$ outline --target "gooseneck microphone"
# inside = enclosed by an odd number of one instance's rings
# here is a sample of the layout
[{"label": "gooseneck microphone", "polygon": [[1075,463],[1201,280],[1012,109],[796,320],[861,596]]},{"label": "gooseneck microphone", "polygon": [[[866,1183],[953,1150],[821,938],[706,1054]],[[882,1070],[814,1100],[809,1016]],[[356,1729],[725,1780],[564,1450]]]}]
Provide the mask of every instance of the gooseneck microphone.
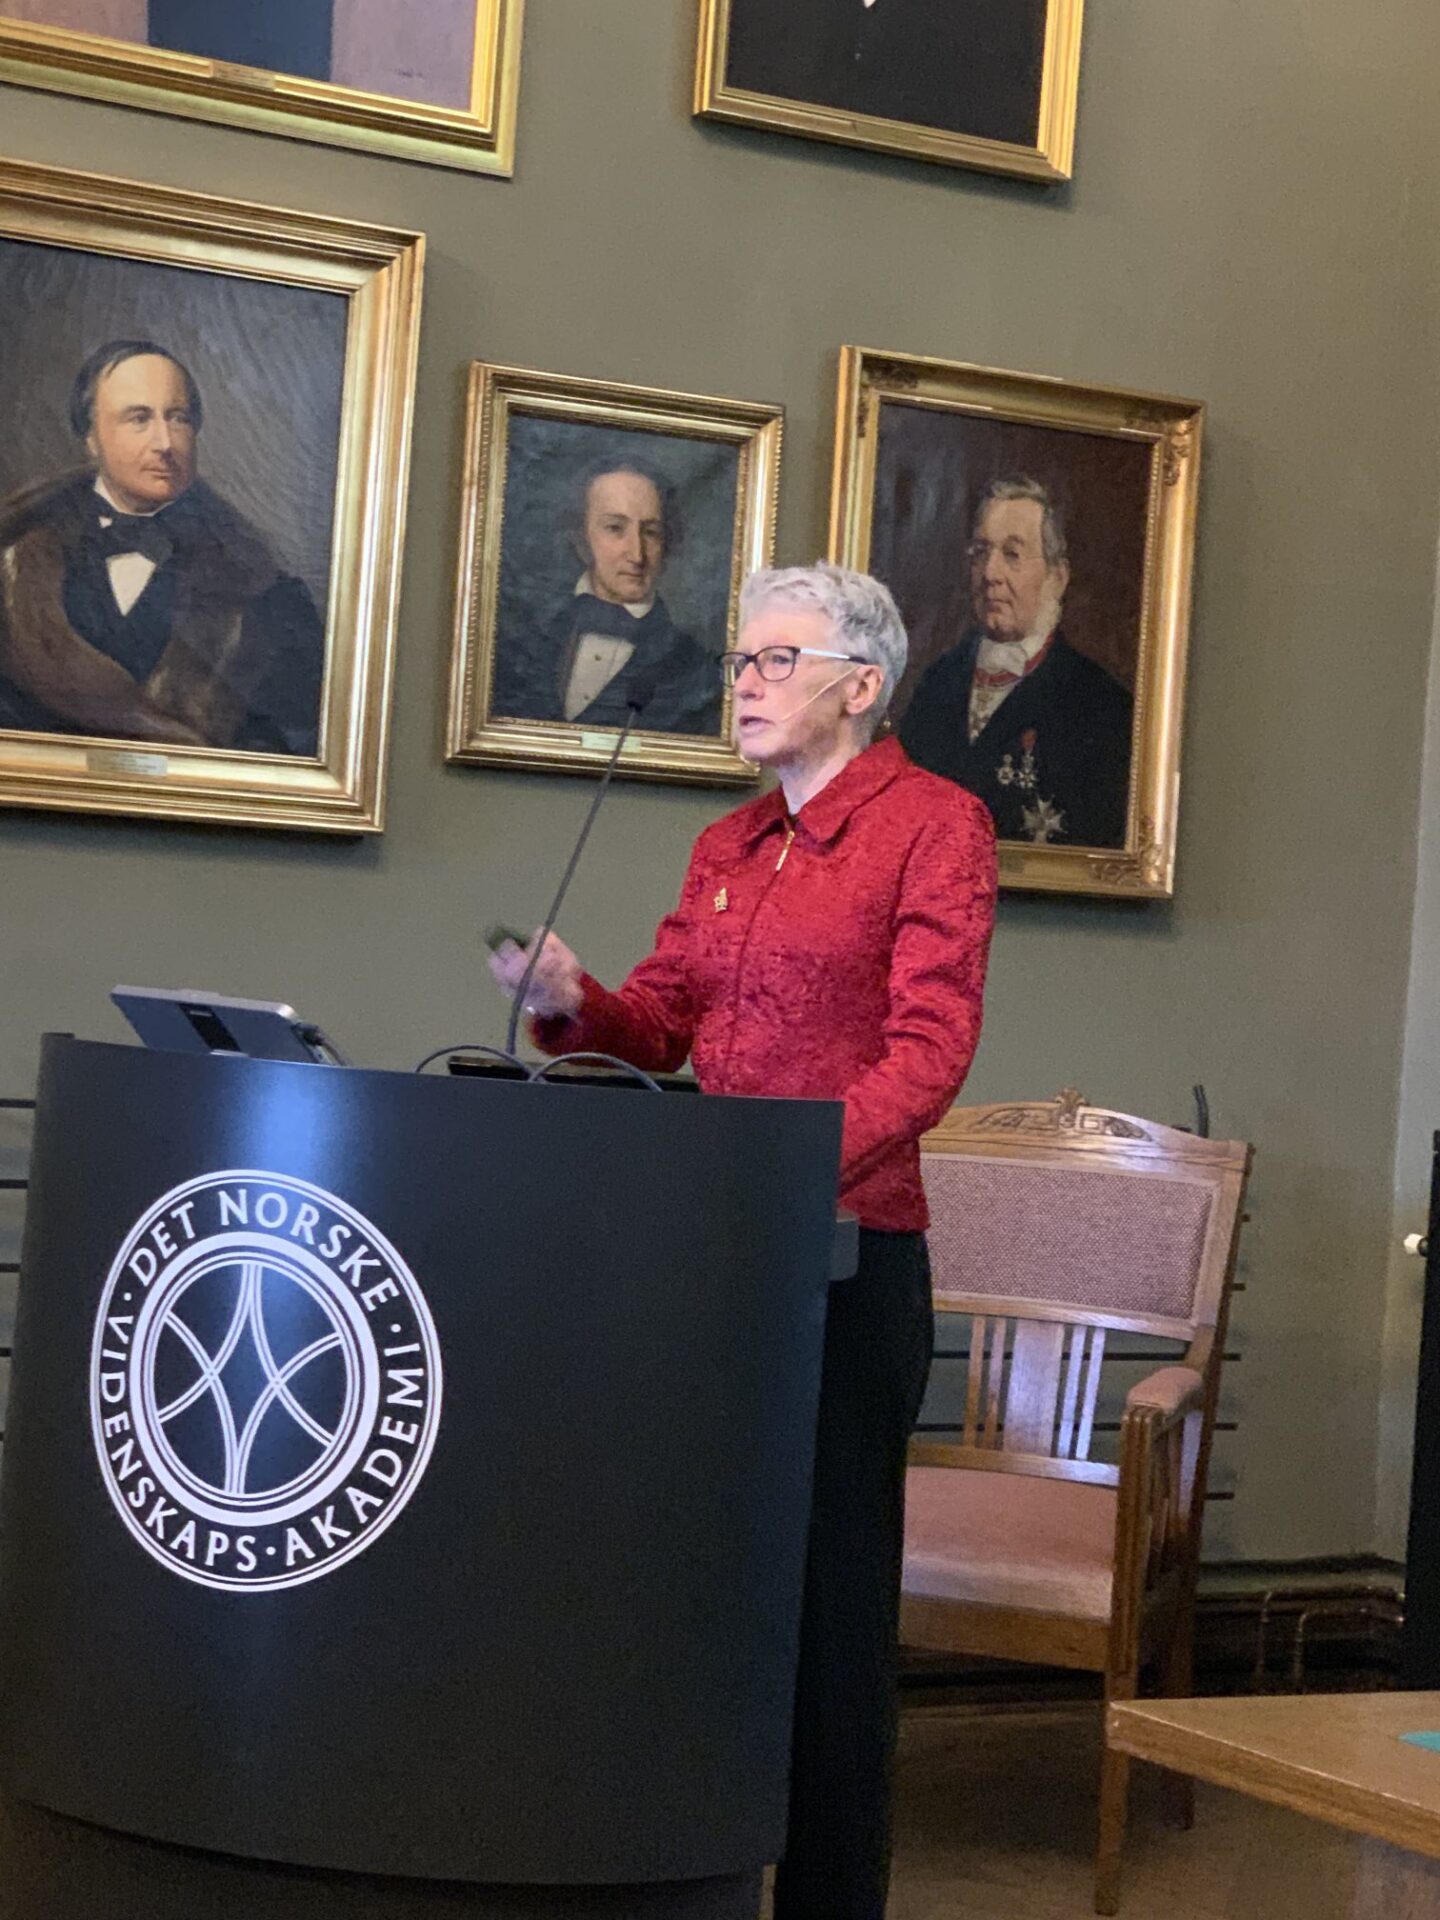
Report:
[{"label": "gooseneck microphone", "polygon": [[513,999],[507,1030],[505,1049],[514,1055],[520,1019],[537,964],[557,917],[626,742],[637,718],[653,697],[659,684],[659,671],[637,674],[626,699],[627,715],[588,810],[580,833],[530,957],[528,965]]}]

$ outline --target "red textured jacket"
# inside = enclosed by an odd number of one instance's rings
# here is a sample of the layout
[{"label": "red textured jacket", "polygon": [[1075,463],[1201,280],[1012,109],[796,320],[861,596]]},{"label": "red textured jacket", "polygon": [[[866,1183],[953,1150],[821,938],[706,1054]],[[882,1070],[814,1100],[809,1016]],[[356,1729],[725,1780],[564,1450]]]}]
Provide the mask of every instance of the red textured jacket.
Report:
[{"label": "red textured jacket", "polygon": [[696,841],[679,905],[660,925],[654,951],[615,993],[584,975],[582,1007],[574,1018],[535,1021],[535,1041],[551,1054],[582,1048],[612,1053],[650,1070],[675,1070],[691,1055],[697,1080],[710,1093],[845,1100],[840,1199],[867,1227],[915,1231],[929,1224],[919,1167],[919,1136],[944,1114],[965,1078],[978,1040],[996,890],[995,838],[985,804],[957,785],[914,767],[897,741],[888,738],[855,758],[790,820],[777,789],[710,826]]}]

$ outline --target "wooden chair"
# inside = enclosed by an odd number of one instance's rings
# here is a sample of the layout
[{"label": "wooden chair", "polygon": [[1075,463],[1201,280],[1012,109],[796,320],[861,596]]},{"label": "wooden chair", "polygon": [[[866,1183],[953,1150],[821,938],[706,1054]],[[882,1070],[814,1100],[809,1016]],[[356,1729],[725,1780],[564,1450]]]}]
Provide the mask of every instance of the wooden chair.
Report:
[{"label": "wooden chair", "polygon": [[[968,1365],[959,1443],[915,1441],[908,1476],[901,1638],[904,1645],[1101,1672],[1107,1701],[1136,1698],[1147,1668],[1168,1696],[1191,1691],[1195,1578],[1231,1279],[1251,1150],[1244,1143],[1213,1141],[1087,1105],[1069,1090],[1052,1102],[955,1109],[922,1143],[936,1308],[969,1318]],[[1114,1332],[1186,1342],[1184,1355],[1132,1388],[1124,1401],[1117,1464],[1091,1458],[1106,1339]],[[1102,1761],[1095,1911],[1115,1914],[1126,1819],[1129,1759],[1106,1747]],[[1185,1825],[1194,1814],[1190,1783],[1170,1778],[1167,1789]]]}]

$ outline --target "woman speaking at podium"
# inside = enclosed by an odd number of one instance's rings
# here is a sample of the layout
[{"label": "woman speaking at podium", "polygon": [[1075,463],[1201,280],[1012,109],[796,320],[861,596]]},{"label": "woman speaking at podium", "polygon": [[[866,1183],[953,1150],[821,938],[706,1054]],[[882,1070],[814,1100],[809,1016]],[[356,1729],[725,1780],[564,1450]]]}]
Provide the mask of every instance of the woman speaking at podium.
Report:
[{"label": "woman speaking at podium", "polygon": [[[743,588],[738,649],[721,657],[739,752],[777,777],[778,786],[707,828],[696,841],[678,906],[660,925],[653,951],[615,992],[604,989],[553,934],[535,966],[525,1006],[543,1051],[605,1051],[652,1071],[675,1071],[690,1057],[702,1090],[723,1094],[844,1100],[840,1200],[861,1222],[858,1274],[830,1292],[802,1624],[787,1851],[776,1880],[776,1920],[882,1920],[888,1879],[894,1688],[906,1449],[929,1372],[933,1328],[918,1139],[952,1104],[976,1049],[997,882],[993,829],[982,801],[913,765],[895,738],[872,739],[908,659],[905,628],[889,591],[871,577],[824,565],[754,574]],[[529,957],[512,943],[490,960],[497,981],[513,995]]]}]

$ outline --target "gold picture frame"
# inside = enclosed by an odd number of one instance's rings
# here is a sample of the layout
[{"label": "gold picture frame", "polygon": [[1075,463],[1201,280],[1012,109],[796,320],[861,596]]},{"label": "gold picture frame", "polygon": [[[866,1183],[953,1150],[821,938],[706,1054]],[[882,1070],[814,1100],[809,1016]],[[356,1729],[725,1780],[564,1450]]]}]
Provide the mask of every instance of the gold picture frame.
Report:
[{"label": "gold picture frame", "polygon": [[[524,0],[474,0],[474,31],[468,102],[454,105],[165,49],[111,34],[43,24],[7,15],[0,0],[0,82],[81,96],[117,104],[502,177],[513,175]],[[97,6],[97,14],[114,25],[113,11]],[[411,0],[405,16],[412,20],[417,0]]]},{"label": "gold picture frame", "polygon": [[[0,805],[344,833],[382,830],[386,749],[424,258],[422,235],[67,170],[0,161],[0,306],[6,303],[11,393],[0,375],[0,417],[11,415],[0,522]],[[111,560],[91,556],[89,514],[111,512],[97,492],[109,468],[74,413],[87,366],[182,378],[194,399],[193,462],[173,483],[171,547],[151,585],[173,560],[177,577],[147,673],[76,626],[70,594],[83,568],[103,595]],[[93,718],[76,704],[76,675],[103,687]],[[107,372],[88,388],[98,434]],[[41,672],[41,653],[59,640],[66,665]],[[206,653],[194,608],[206,594]],[[303,542],[308,564],[295,564],[286,542]],[[177,661],[193,705],[178,703]],[[203,436],[200,394],[214,411]],[[133,335],[151,337],[137,359]]]},{"label": "gold picture frame", "polygon": [[[850,345],[841,351],[830,533],[831,558],[878,575],[894,589],[911,633],[911,666],[895,698],[896,729],[914,758],[982,794],[996,814],[1002,886],[1027,890],[1164,900],[1173,896],[1183,713],[1204,407],[1199,401],[1113,389]],[[1012,638],[1025,634],[1013,656],[981,651],[984,640]],[[1001,542],[1018,525],[1036,557]],[[1012,671],[985,673],[990,658]],[[1013,588],[1002,572],[1019,568]]]},{"label": "gold picture frame", "polygon": [[[625,675],[642,671],[657,685],[624,748],[616,773],[629,778],[707,785],[749,785],[758,775],[729,742],[730,702],[718,674],[717,655],[734,641],[741,581],[773,558],[784,409],[774,406],[476,363],[469,374],[455,631],[446,749],[450,762],[588,774],[604,768],[623,724]],[[638,489],[638,519],[654,515],[654,551],[635,565],[629,620],[620,602],[627,591],[604,588],[585,528],[600,482],[618,475]],[[586,707],[574,689],[582,643],[597,639],[584,622],[617,635],[623,652]],[[689,522],[684,549],[679,544],[680,514]]]},{"label": "gold picture frame", "polygon": [[[866,98],[857,42],[888,28],[873,0],[855,18],[856,51],[840,73],[830,76],[831,58],[819,63],[812,81],[798,77],[795,92],[779,84],[785,61],[766,74],[764,58],[743,80],[732,71],[732,29],[738,7],[760,4],[760,0],[700,0],[694,103],[695,116],[951,165],[1052,183],[1072,176],[1084,0],[1046,0],[1042,43],[1032,98],[1018,73],[1012,79],[1022,96],[1006,114],[1003,134],[983,130],[1000,90],[978,74],[974,125],[946,126],[902,116],[887,94],[900,68],[897,47],[885,42],[874,47],[868,69],[884,79],[872,89],[877,109],[889,103],[892,111],[863,111],[856,103]],[[789,20],[785,33],[807,32],[816,38],[834,32],[842,0],[822,0],[826,12],[805,28],[793,16],[793,0],[770,14],[772,21]],[[1000,22],[1014,30],[1015,0],[993,0]],[[819,93],[829,87],[831,98],[801,98],[797,86],[807,84]],[[935,50],[927,45],[916,57],[935,69]],[[954,12],[943,20],[948,31],[959,31]],[[920,37],[924,24],[910,29]]]}]

